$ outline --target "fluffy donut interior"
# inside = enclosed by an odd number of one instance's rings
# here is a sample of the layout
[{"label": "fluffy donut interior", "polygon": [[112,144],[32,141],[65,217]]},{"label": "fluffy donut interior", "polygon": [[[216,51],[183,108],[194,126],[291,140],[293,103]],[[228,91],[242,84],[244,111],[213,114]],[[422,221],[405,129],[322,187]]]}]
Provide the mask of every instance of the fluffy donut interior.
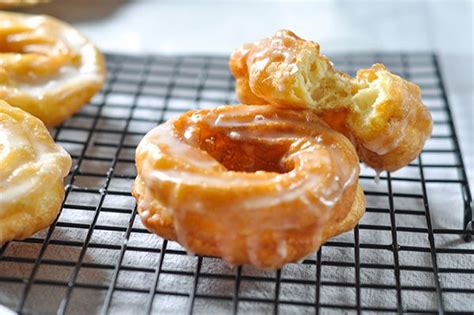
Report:
[{"label": "fluffy donut interior", "polygon": [[364,70],[364,74],[355,78],[349,77],[334,70],[325,56],[310,54],[302,59],[301,66],[302,69],[297,76],[297,82],[295,90],[295,94],[302,98],[314,109],[319,112],[324,112],[327,110],[339,110],[346,109],[355,114],[353,124],[358,126],[359,131],[370,127],[370,131],[383,128],[387,122],[380,113],[380,106],[388,100],[388,90],[390,82],[389,76],[385,75],[386,69],[380,65],[376,65],[374,70],[370,69]]},{"label": "fluffy donut interior", "polygon": [[350,80],[339,73],[334,71],[329,61],[326,57],[320,55],[309,53],[303,55],[298,67],[302,70],[298,72],[295,88],[295,95],[302,99],[313,108],[317,110],[336,109],[344,107],[351,103],[352,86]]},{"label": "fluffy donut interior", "polygon": [[352,100],[350,109],[353,113],[357,113],[356,118],[355,125],[359,126],[359,130],[363,130],[367,126],[372,132],[375,130],[379,130],[385,127],[387,123],[387,119],[382,114],[382,105],[387,103],[389,99],[388,88],[388,83],[389,79],[382,74],[377,74],[377,72],[373,72],[368,77],[357,80],[357,92],[352,96],[351,100]]}]

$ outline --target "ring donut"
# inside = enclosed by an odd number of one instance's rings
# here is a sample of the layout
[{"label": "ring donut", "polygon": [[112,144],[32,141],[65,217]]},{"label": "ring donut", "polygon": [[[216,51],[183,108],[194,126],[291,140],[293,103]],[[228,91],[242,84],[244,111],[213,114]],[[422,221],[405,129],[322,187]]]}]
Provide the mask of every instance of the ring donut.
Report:
[{"label": "ring donut", "polygon": [[61,147],[55,144],[44,124],[38,119],[18,108],[13,107],[0,100],[0,247],[3,243],[15,239],[23,239],[44,228],[52,223],[58,214],[64,195],[63,179],[68,173],[71,166],[71,158]]},{"label": "ring donut", "polygon": [[105,81],[105,68],[104,57],[92,43],[71,26],[51,17],[13,13],[0,12],[0,99],[7,101],[10,105],[18,107],[41,119],[48,126],[54,126],[64,121],[91,99],[93,95],[99,91]]},{"label": "ring donut", "polygon": [[[282,110],[269,106],[253,106],[237,105],[188,112],[155,128],[146,135],[137,148],[136,156],[137,176],[132,193],[137,200],[139,213],[145,226],[151,231],[171,240],[176,240],[188,250],[199,254],[222,257],[228,263],[234,265],[249,263],[261,268],[277,268],[286,263],[299,260],[319,248],[324,238],[351,228],[357,223],[351,218],[360,218],[365,209],[363,193],[358,187],[359,163],[354,147],[343,135],[332,130],[313,113],[305,111]],[[336,224],[341,223],[339,228],[326,228],[327,223]]]},{"label": "ring donut", "polygon": [[273,36],[254,43],[244,45],[232,54],[228,65],[236,79],[236,90],[240,101],[246,104],[269,104],[282,108],[310,109],[316,112],[330,125],[353,141],[362,160],[367,164],[377,170],[394,171],[406,165],[418,156],[432,131],[431,115],[422,102],[420,89],[417,85],[389,72],[382,64],[375,64],[371,68],[360,70],[355,78],[336,70],[328,58],[320,54],[319,44],[300,38],[290,31],[282,30]]}]

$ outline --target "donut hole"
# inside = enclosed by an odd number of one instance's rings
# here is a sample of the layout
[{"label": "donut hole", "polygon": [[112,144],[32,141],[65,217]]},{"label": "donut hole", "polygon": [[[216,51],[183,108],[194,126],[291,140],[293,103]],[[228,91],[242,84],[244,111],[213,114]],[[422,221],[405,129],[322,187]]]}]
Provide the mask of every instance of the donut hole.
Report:
[{"label": "donut hole", "polygon": [[200,149],[205,151],[230,171],[244,172],[253,173],[259,171],[271,172],[283,174],[289,172],[293,169],[293,163],[285,158],[290,146],[290,142],[284,142],[272,143],[261,141],[257,139],[236,139],[235,135],[232,131],[229,135],[221,133],[215,134],[204,139],[200,144]]}]

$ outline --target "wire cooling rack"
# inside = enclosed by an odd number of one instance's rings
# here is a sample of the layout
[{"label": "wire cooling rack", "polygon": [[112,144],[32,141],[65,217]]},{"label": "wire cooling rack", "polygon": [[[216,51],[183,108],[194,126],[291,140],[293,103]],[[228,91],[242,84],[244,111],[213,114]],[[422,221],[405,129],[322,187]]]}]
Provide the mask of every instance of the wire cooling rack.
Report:
[{"label": "wire cooling rack", "polygon": [[357,228],[331,240],[318,251],[299,263],[290,264],[277,271],[262,271],[248,266],[229,268],[218,258],[190,256],[177,244],[147,233],[136,214],[130,188],[135,176],[134,149],[145,133],[156,125],[187,110],[236,102],[234,94],[234,82],[227,68],[227,57],[183,56],[176,57],[107,55],[108,81],[101,93],[71,119],[52,132],[56,141],[67,149],[73,157],[74,165],[67,180],[66,197],[60,216],[51,227],[25,240],[10,242],[0,249],[0,303],[22,314],[66,314],[233,313],[319,313],[414,312],[419,313],[474,312],[474,245],[462,239],[472,237],[472,230],[462,228],[472,221],[471,196],[436,56],[431,54],[355,54],[333,56],[336,67],[350,73],[376,62],[383,62],[393,71],[416,82],[422,87],[424,101],[434,117],[434,133],[419,158],[403,169],[394,173],[382,173],[377,185],[373,171],[362,166],[361,182],[367,198],[367,212]]}]

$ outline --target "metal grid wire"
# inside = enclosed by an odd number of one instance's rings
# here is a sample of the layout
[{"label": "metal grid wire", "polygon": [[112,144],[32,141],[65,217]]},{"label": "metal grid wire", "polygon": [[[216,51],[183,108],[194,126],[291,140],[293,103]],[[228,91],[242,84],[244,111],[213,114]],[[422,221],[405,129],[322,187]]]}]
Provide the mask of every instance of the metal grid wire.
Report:
[{"label": "metal grid wire", "polygon": [[[472,221],[471,196],[436,56],[428,53],[413,54],[362,54],[336,55],[332,57],[338,68],[349,73],[376,62],[383,62],[393,71],[419,84],[434,120],[434,133],[419,158],[403,169],[394,173],[382,173],[378,185],[374,181],[374,172],[362,166],[361,180],[368,202],[367,212],[358,227],[329,241],[320,250],[299,263],[290,264],[277,271],[261,271],[248,266],[229,268],[219,258],[190,256],[179,245],[147,233],[136,214],[130,188],[135,176],[134,151],[139,140],[154,126],[187,110],[236,102],[233,79],[228,71],[227,58],[206,56],[141,56],[107,55],[108,81],[101,93],[77,114],[52,132],[55,140],[71,153],[74,165],[67,179],[66,196],[61,214],[51,227],[26,240],[10,242],[0,249],[0,303],[22,314],[167,313],[254,313],[413,312],[421,313],[474,311],[474,247],[464,240],[473,235],[461,227]],[[455,219],[445,220],[447,211]]]}]

